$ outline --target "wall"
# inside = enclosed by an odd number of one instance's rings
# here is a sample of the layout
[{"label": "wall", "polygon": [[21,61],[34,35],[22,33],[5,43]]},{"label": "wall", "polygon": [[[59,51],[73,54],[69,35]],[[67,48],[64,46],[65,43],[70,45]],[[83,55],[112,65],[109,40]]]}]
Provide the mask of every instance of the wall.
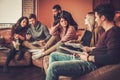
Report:
[{"label": "wall", "polygon": [[84,22],[84,18],[86,14],[90,11],[92,11],[92,2],[93,4],[92,0],[38,0],[38,18],[41,22],[45,24],[49,27],[50,27],[53,21],[52,8],[54,4],[60,4],[62,8],[63,9],[68,11],[71,12],[72,15],[77,23],[78,23],[79,27],[85,27]]},{"label": "wall", "polygon": [[34,1],[36,0],[23,0],[23,16],[27,16],[28,18],[29,14],[36,12],[34,10],[34,4],[35,6]]},{"label": "wall", "polygon": [[101,4],[110,3],[110,0],[93,0],[93,9],[95,9],[95,7]]},{"label": "wall", "polygon": [[[22,0],[10,0],[12,1],[6,0],[0,0],[0,23],[15,23],[18,18],[22,16]],[[16,4],[17,4],[17,5],[16,6]]]},{"label": "wall", "polygon": [[[35,11],[34,12],[35,8],[34,10],[35,6],[34,8],[35,3],[34,5],[35,0],[22,0],[22,4],[21,7],[22,11],[21,16],[18,16],[18,18],[22,16],[23,14],[23,16],[27,16],[28,17],[30,13],[34,13]],[[18,19],[16,19],[14,23],[9,23],[11,22],[5,23],[6,22],[1,23],[0,21],[0,29],[11,28],[13,24],[17,22]],[[16,5],[17,3],[16,4],[14,0],[11,0],[11,4],[13,1]],[[13,10],[11,9],[10,9],[9,8],[9,12],[12,12],[10,10]],[[1,0],[0,3],[1,4],[3,5]],[[6,15],[5,11],[3,14]],[[8,5],[5,7],[10,7]],[[8,15],[11,16],[11,14]],[[1,7],[0,9],[1,11]],[[15,12],[14,14],[16,14]]]}]

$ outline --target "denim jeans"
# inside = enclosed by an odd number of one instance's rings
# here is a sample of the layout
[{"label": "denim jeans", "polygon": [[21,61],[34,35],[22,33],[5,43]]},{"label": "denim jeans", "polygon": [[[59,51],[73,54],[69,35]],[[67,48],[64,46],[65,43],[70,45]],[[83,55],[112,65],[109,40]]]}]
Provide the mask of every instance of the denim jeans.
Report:
[{"label": "denim jeans", "polygon": [[54,52],[50,54],[50,60],[48,70],[46,77],[46,80],[58,80],[59,78],[59,76],[68,76],[73,77],[80,76],[96,69],[96,67],[93,63],[81,60],[80,58],[76,58],[72,55],[62,53],[58,52]]}]

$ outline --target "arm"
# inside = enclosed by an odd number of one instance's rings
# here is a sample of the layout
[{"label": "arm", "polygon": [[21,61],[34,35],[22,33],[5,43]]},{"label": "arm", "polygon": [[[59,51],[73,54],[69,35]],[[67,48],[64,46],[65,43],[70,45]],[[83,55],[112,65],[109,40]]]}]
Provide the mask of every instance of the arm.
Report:
[{"label": "arm", "polygon": [[50,32],[50,34],[54,36],[55,35],[59,34],[58,30],[59,26],[59,23],[55,25],[56,26],[51,27]]},{"label": "arm", "polygon": [[27,30],[26,36],[26,40],[33,40],[32,35],[31,28],[30,26]]},{"label": "arm", "polygon": [[54,44],[56,43],[54,42],[56,42],[58,37],[56,36],[51,36],[51,37],[45,45],[44,48],[45,50],[49,48]]},{"label": "arm", "polygon": [[23,41],[25,40],[25,37],[21,35],[18,35],[18,38]]},{"label": "arm", "polygon": [[89,52],[93,51],[93,49],[97,48],[95,47],[91,47],[85,46],[81,49],[85,52]]},{"label": "arm", "polygon": [[65,37],[64,35],[61,39],[62,42],[70,41],[69,40],[77,39],[76,32],[75,28],[73,26],[69,26],[69,27],[65,35]]},{"label": "arm", "polygon": [[57,49],[58,45],[61,44],[61,41],[58,42],[54,45],[48,49],[43,52],[43,54],[44,56],[49,54]]},{"label": "arm", "polygon": [[65,43],[80,43],[80,41],[78,40],[70,40]]}]

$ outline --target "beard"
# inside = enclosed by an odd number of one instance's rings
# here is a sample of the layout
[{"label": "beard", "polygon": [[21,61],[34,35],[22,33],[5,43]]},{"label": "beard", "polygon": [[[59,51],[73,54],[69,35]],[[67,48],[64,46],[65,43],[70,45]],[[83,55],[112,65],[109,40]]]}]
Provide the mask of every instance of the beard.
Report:
[{"label": "beard", "polygon": [[56,20],[60,19],[60,13],[56,14],[58,15],[54,15],[54,19]]}]

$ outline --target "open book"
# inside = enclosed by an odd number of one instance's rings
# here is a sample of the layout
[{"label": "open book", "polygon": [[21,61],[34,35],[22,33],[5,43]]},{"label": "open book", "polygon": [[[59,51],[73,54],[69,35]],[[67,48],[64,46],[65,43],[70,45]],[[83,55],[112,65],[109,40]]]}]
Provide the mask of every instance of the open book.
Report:
[{"label": "open book", "polygon": [[64,44],[68,46],[71,46],[75,48],[83,48],[83,45],[79,43],[73,43],[65,42]]},{"label": "open book", "polygon": [[80,54],[84,53],[82,52],[70,49],[66,47],[59,46],[59,48],[67,51],[73,54],[75,53]]}]

